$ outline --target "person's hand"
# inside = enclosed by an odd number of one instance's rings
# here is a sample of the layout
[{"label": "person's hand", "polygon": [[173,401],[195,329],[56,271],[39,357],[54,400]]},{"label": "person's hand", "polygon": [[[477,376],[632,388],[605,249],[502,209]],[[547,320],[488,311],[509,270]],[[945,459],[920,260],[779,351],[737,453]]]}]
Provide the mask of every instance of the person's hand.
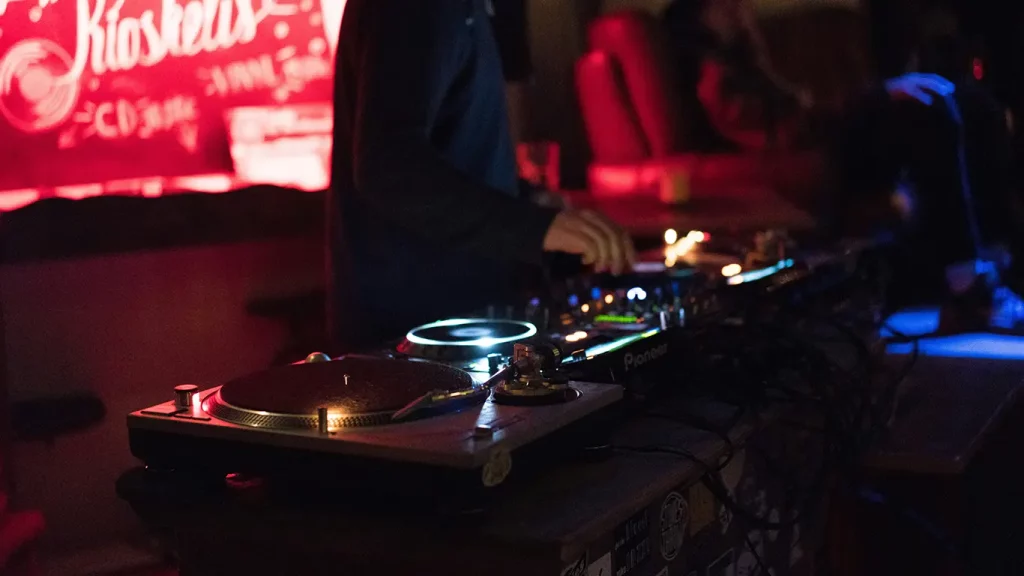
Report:
[{"label": "person's hand", "polygon": [[636,257],[633,243],[628,234],[602,214],[587,210],[565,210],[556,216],[544,239],[544,250],[550,252],[562,252],[581,255],[585,264],[594,266],[595,271],[601,272],[607,271],[617,275],[633,267]]},{"label": "person's hand", "polygon": [[943,77],[935,74],[915,73],[911,73],[886,80],[884,85],[887,92],[893,99],[913,99],[929,107],[933,103],[934,97],[947,98],[955,92],[955,84]]}]

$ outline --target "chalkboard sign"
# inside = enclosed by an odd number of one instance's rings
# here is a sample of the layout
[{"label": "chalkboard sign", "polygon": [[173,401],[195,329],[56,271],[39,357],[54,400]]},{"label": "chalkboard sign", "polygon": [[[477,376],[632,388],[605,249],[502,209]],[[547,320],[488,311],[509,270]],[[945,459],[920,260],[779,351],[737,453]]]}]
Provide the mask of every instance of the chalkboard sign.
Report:
[{"label": "chalkboard sign", "polygon": [[337,30],[343,0],[317,0],[0,0],[0,190],[61,186],[132,178],[230,172],[232,167],[225,124],[226,111],[237,107],[289,105],[330,101],[333,69],[328,30]]}]

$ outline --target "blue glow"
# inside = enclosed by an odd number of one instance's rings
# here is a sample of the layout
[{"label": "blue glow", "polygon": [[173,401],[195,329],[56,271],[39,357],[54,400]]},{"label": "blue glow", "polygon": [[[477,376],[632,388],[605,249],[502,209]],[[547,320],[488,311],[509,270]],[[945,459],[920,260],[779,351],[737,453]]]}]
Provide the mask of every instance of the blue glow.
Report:
[{"label": "blue glow", "polygon": [[540,299],[535,297],[536,298],[532,298],[529,302],[530,307],[539,307],[541,302],[540,303]]},{"label": "blue glow", "polygon": [[[967,334],[954,336],[924,339],[919,342],[919,353],[923,356],[929,356],[951,358],[968,358],[1014,360],[1024,360],[1024,338],[1016,336],[1008,336],[989,334]],[[892,354],[909,354],[912,350],[912,344],[892,344],[887,347],[887,351]]]},{"label": "blue glow", "polygon": [[598,300],[601,298],[602,292],[601,294],[601,289],[597,287],[593,287],[591,291],[591,299],[594,300]]},{"label": "blue glow", "polygon": [[[939,328],[939,308],[912,308],[899,311],[888,318],[886,324],[901,334],[908,336],[920,336],[933,333]],[[893,336],[888,330],[882,329],[883,337]]]},{"label": "blue glow", "polygon": [[662,330],[655,328],[638,334],[631,335],[626,337],[596,345],[586,350],[585,353],[587,359],[591,359],[599,355],[614,351],[630,344],[657,334]]},{"label": "blue glow", "polygon": [[[921,339],[918,343],[919,353],[923,356],[954,358],[970,358],[1016,360],[1024,360],[1024,337],[982,333],[935,337]],[[939,310],[935,308],[919,308],[900,311],[889,318],[887,324],[897,331],[907,336],[922,336],[935,332],[939,324]],[[913,348],[913,344],[890,344],[886,350],[892,354],[909,354]],[[883,329],[882,336],[891,336],[891,333]]]},{"label": "blue glow", "polygon": [[731,277],[727,279],[727,284],[733,286],[756,281],[768,277],[785,269],[793,267],[795,263],[793,259],[780,260],[777,264],[767,268],[745,272]]},{"label": "blue glow", "polygon": [[575,307],[579,305],[579,297],[574,294],[569,296],[568,301],[568,302],[571,307]]}]

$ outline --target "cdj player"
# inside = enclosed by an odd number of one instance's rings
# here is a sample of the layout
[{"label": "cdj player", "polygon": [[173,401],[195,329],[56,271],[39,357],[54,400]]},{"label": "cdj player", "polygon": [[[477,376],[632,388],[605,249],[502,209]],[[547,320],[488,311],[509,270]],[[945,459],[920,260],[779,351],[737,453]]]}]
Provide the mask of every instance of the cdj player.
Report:
[{"label": "cdj player", "polygon": [[394,349],[378,352],[390,357],[431,360],[448,364],[467,371],[479,379],[491,376],[508,362],[516,343],[529,343],[556,350],[559,357],[558,367],[551,372],[551,377],[626,386],[628,394],[645,377],[650,378],[665,366],[673,351],[674,330],[717,319],[720,310],[717,293],[701,275],[690,268],[652,273],[640,272],[617,278],[601,275],[579,277],[561,284],[544,299],[534,298],[521,306],[491,307],[475,316],[442,320],[412,329]]}]

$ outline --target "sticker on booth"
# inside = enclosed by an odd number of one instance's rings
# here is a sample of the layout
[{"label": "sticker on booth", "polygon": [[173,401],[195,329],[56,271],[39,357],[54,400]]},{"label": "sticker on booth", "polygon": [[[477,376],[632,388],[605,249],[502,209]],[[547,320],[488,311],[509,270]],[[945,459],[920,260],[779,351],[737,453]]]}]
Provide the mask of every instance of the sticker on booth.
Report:
[{"label": "sticker on booth", "polygon": [[673,561],[681,551],[689,521],[689,512],[686,500],[680,493],[673,491],[666,496],[661,508],[659,517],[660,523],[660,551],[664,561]]}]

